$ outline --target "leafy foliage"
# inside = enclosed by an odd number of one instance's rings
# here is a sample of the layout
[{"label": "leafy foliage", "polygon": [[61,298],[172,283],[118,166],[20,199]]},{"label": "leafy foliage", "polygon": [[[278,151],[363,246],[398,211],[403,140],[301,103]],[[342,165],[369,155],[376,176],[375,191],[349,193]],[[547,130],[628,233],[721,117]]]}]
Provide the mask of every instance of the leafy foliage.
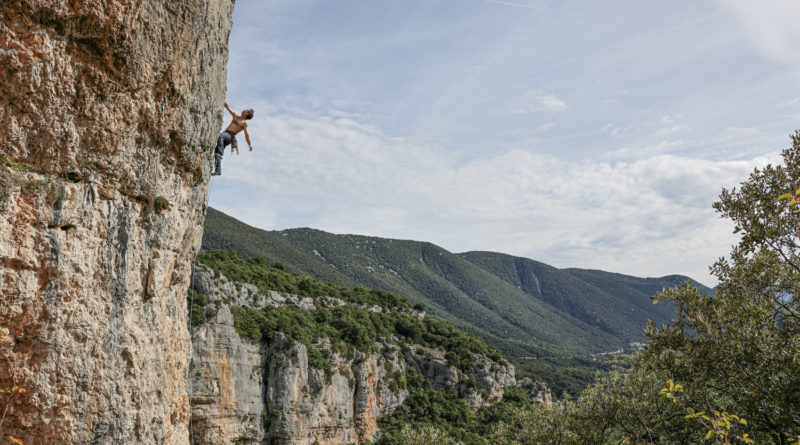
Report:
[{"label": "leafy foliage", "polygon": [[362,287],[349,288],[308,276],[289,273],[285,272],[282,267],[271,267],[266,260],[260,257],[253,257],[246,260],[240,259],[235,251],[212,251],[205,253],[201,253],[197,258],[199,262],[226,276],[229,280],[253,284],[265,292],[272,290],[279,292],[311,297],[324,296],[338,298],[351,303],[376,305],[387,308],[410,309],[411,306],[406,299],[395,294],[377,289],[369,289]]},{"label": "leafy foliage", "polygon": [[431,425],[425,425],[415,428],[406,425],[400,432],[400,438],[403,444],[412,445],[455,445],[460,443],[438,428]]},{"label": "leafy foliage", "polygon": [[406,377],[408,384],[409,394],[404,404],[391,414],[380,419],[378,424],[383,432],[381,439],[377,441],[377,445],[402,445],[406,443],[401,432],[405,426],[421,427],[435,425],[454,439],[469,443],[477,443],[479,437],[475,432],[476,419],[467,403],[452,391],[435,390],[429,381],[415,372],[409,372]]},{"label": "leafy foliage", "polygon": [[189,289],[187,296],[187,308],[191,309],[188,317],[190,327],[195,327],[204,324],[207,319],[216,315],[216,307],[207,307],[209,303],[208,295],[198,293],[193,289]]},{"label": "leafy foliage", "polygon": [[436,437],[444,443],[453,443],[476,444],[487,443],[494,433],[494,426],[502,422],[510,420],[515,413],[523,409],[530,409],[535,405],[521,388],[507,387],[505,396],[501,402],[481,409],[474,414],[465,401],[450,391],[435,390],[431,383],[418,374],[412,372],[406,376],[409,394],[403,405],[389,415],[381,418],[378,423],[382,433],[375,445],[403,445],[415,443],[424,443],[432,437]]},{"label": "leafy foliage", "polygon": [[784,166],[769,166],[755,170],[739,189],[724,190],[714,208],[734,222],[736,231],[742,234],[741,241],[733,250],[729,259],[719,259],[711,271],[720,280],[714,297],[701,295],[689,286],[677,287],[659,295],[659,300],[671,301],[679,308],[677,317],[671,326],[648,328],[649,343],[643,360],[650,368],[666,372],[670,378],[692,389],[686,403],[695,409],[707,412],[731,413],[747,420],[746,431],[759,443],[784,443],[800,431],[800,303],[795,297],[800,289],[800,245],[797,240],[800,218],[788,202],[777,198],[784,192],[795,190],[800,182],[800,131],[792,137],[793,147],[783,152]]},{"label": "leafy foliage", "polygon": [[[259,309],[247,307],[231,307],[235,328],[241,337],[256,343],[263,341],[274,341],[278,331],[292,341],[302,343],[307,348],[310,366],[331,372],[325,351],[321,352],[314,347],[319,339],[329,339],[335,350],[352,358],[356,349],[362,352],[375,351],[378,346],[377,339],[395,336],[406,342],[419,344],[446,351],[446,358],[450,364],[468,372],[473,364],[472,354],[485,355],[497,361],[504,361],[500,352],[477,337],[456,329],[450,322],[430,317],[418,318],[405,298],[380,290],[361,288],[347,288],[306,276],[291,274],[270,266],[260,258],[241,259],[232,251],[214,251],[198,256],[198,261],[230,279],[255,285],[264,292],[271,290],[311,297],[335,297],[349,304],[338,305],[325,298],[316,298],[314,310],[304,310],[294,306],[266,307]],[[195,311],[192,315],[192,325],[202,322],[202,308],[209,304],[206,296],[198,294],[194,296]],[[381,311],[363,309],[363,305],[379,306]]]}]

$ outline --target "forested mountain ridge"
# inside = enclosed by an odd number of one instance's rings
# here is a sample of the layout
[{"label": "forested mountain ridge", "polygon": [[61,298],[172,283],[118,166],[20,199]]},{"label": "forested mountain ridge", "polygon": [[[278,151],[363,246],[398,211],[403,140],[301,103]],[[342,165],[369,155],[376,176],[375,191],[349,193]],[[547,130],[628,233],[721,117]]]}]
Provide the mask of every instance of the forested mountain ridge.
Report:
[{"label": "forested mountain ridge", "polygon": [[[591,355],[630,347],[630,343],[643,341],[645,324],[649,318],[659,325],[672,319],[673,309],[667,305],[653,305],[649,296],[688,277],[640,278],[604,272],[573,269],[561,270],[529,259],[489,252],[452,253],[431,243],[354,235],[337,235],[309,228],[267,231],[252,227],[210,207],[206,218],[203,245],[204,250],[231,249],[243,257],[261,256],[271,263],[281,263],[288,272],[305,274],[346,286],[361,286],[380,289],[405,296],[414,303],[424,303],[431,314],[452,321],[457,327],[481,336],[504,352],[517,367],[519,374],[544,378],[557,391],[566,388],[541,373],[544,367],[556,368],[593,366]],[[551,363],[554,358],[571,362]],[[584,377],[590,379],[594,372],[586,372]]]},{"label": "forested mountain ridge", "polygon": [[[674,275],[658,278],[641,278],[595,270],[571,269],[559,269],[530,259],[491,252],[466,252],[459,255],[520,289],[526,293],[582,321],[597,327],[620,338],[638,342],[643,333],[643,327],[649,319],[659,323],[669,321],[675,313],[671,305],[653,305],[649,297],[663,290],[687,282],[687,277]],[[693,284],[708,292],[707,288],[695,282]]]}]

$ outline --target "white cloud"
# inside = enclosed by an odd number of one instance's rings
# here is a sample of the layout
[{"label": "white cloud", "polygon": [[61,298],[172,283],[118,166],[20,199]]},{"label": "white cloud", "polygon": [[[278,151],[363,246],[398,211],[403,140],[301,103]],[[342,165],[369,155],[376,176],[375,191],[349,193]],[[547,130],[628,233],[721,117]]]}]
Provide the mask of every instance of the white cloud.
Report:
[{"label": "white cloud", "polygon": [[732,239],[729,228],[709,208],[722,186],[736,186],[761,159],[742,161],[716,161],[669,155],[658,155],[630,162],[568,162],[551,155],[516,149],[461,162],[457,156],[442,148],[417,146],[350,118],[282,116],[263,117],[253,139],[258,151],[224,159],[225,175],[217,179],[211,205],[228,209],[251,224],[268,229],[284,229],[288,221],[340,233],[355,233],[430,241],[454,251],[482,249],[527,256],[559,266],[594,267],[634,274],[653,275],[681,272],[706,281],[705,268],[717,257],[726,254]]},{"label": "white cloud", "polygon": [[539,11],[546,12],[551,12],[568,14],[572,14],[576,15],[585,16],[586,14],[576,12],[567,10],[541,7],[534,5],[523,3],[500,0],[484,0],[484,2],[489,3],[508,6]]},{"label": "white cloud", "polygon": [[633,129],[633,125],[625,125],[625,126],[609,123],[605,125],[599,130],[603,133],[609,133],[612,137],[616,138],[623,137]]},{"label": "white cloud", "polygon": [[796,63],[800,61],[800,55],[797,51],[797,43],[800,39],[800,29],[797,25],[800,20],[800,3],[795,0],[767,0],[755,2],[750,0],[716,0],[722,7],[732,13],[740,24],[748,37],[759,51],[768,57],[777,60]]},{"label": "white cloud", "polygon": [[800,104],[800,98],[792,98],[794,99],[787,100],[782,102],[777,105],[777,107],[782,108],[793,108]]},{"label": "white cloud", "polygon": [[618,159],[622,160],[633,159],[650,158],[657,155],[661,155],[678,149],[686,145],[684,142],[679,140],[663,140],[653,144],[642,146],[637,146],[619,149],[606,153],[604,157],[610,159]]},{"label": "white cloud", "polygon": [[537,89],[526,91],[524,103],[520,106],[514,109],[512,113],[521,114],[539,112],[543,112],[558,113],[566,111],[567,105],[564,101],[555,95]]}]

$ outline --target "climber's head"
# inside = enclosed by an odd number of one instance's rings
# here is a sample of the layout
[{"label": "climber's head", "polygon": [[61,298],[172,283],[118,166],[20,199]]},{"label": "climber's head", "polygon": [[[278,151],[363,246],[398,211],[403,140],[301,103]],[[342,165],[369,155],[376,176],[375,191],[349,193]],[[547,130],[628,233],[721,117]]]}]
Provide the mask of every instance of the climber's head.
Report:
[{"label": "climber's head", "polygon": [[251,120],[254,114],[254,110],[252,109],[247,109],[249,110],[245,110],[242,112],[242,116],[244,116],[246,120]]}]

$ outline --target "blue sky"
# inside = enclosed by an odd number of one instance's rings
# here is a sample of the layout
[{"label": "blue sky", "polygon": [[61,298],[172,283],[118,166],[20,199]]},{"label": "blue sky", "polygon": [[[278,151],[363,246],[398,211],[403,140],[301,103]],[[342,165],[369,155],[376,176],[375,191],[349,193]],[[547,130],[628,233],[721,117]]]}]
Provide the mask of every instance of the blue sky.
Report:
[{"label": "blue sky", "polygon": [[729,222],[721,220],[710,207],[722,187],[736,186],[756,166],[776,161],[800,122],[800,26],[800,3],[784,0],[755,2],[743,0],[662,2],[646,0],[590,2],[522,0],[237,0],[228,67],[228,101],[234,109],[255,108],[251,129],[254,151],[223,159],[224,175],[213,179],[209,205],[267,231],[307,226],[333,232],[430,241],[452,251],[491,250],[532,258],[559,267],[594,268],[642,276],[682,273],[712,285],[707,267],[735,242]]}]

